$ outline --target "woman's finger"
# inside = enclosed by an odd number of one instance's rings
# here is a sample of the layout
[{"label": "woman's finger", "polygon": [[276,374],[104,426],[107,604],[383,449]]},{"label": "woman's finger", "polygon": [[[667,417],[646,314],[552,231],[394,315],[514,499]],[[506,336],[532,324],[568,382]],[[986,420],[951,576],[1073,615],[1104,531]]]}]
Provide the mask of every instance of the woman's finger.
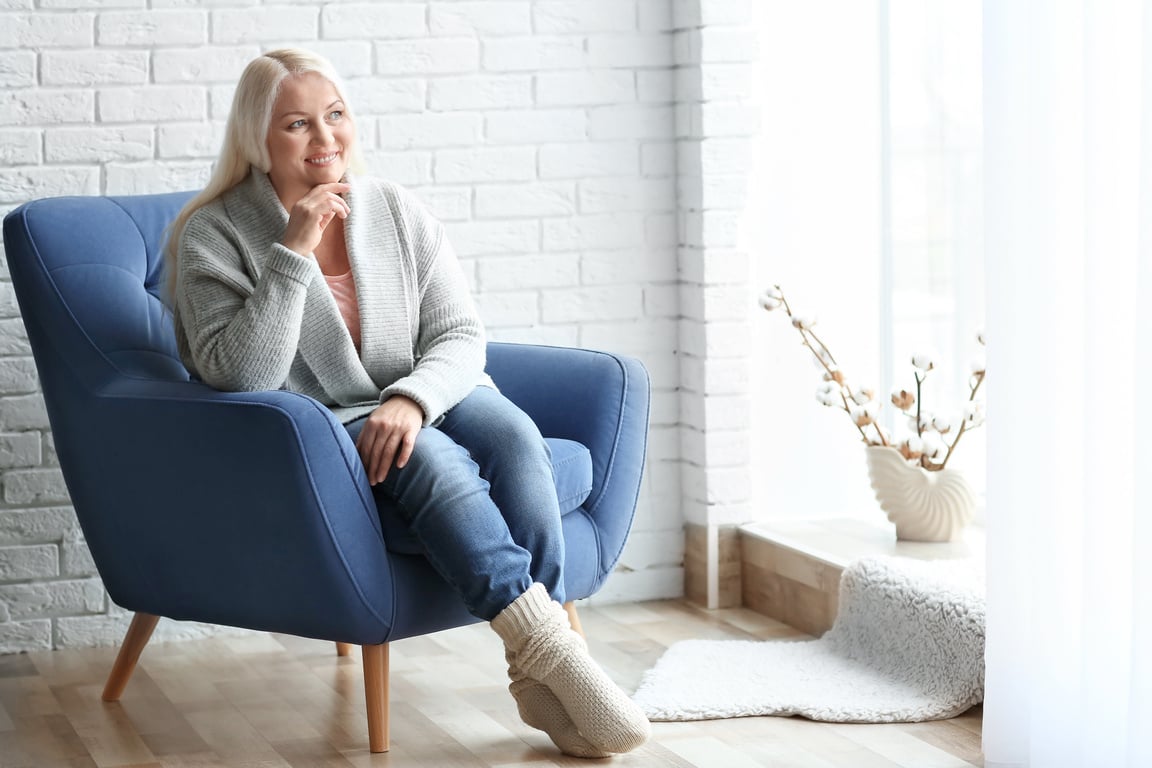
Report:
[{"label": "woman's finger", "polygon": [[383,482],[387,474],[391,469],[397,448],[400,443],[400,436],[395,432],[391,432],[383,442],[382,447],[379,453],[375,458],[376,464],[373,475],[376,483]]},{"label": "woman's finger", "polygon": [[406,431],[402,436],[399,447],[399,451],[396,460],[396,467],[400,469],[404,468],[412,454],[419,428]]},{"label": "woman's finger", "polygon": [[[372,465],[372,459],[375,453],[374,446],[376,439],[376,430],[373,429],[371,423],[366,422],[359,435],[356,444],[356,449],[361,459],[363,466],[368,470]],[[369,472],[369,478],[371,482],[373,476]]]},{"label": "woman's finger", "polygon": [[391,467],[392,461],[401,438],[390,425],[369,418],[361,432],[357,446],[371,485],[375,485],[383,481]]},{"label": "woman's finger", "polygon": [[337,215],[346,216],[350,211],[347,203],[337,196],[333,195],[327,195],[327,196],[306,202],[301,206],[308,216],[327,215]]}]

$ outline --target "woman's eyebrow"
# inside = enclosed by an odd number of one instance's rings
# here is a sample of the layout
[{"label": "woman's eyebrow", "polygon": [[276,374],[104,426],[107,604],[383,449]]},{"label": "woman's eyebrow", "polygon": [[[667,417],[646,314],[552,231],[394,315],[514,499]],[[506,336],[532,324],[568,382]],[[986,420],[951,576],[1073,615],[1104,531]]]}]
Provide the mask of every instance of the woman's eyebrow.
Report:
[{"label": "woman's eyebrow", "polygon": [[[293,108],[285,111],[277,115],[277,120],[291,115],[298,114],[305,115],[310,114],[306,111],[301,109],[297,109]],[[328,105],[325,109],[330,109],[338,104],[343,104],[342,99],[337,99]]]}]

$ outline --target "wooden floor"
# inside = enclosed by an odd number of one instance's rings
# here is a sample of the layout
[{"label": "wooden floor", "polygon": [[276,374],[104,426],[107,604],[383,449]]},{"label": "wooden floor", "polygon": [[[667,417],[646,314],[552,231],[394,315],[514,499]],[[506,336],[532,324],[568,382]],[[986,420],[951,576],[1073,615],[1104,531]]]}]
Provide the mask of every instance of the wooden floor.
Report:
[{"label": "wooden floor", "polygon": [[[377,755],[369,754],[359,653],[338,659],[333,644],[286,636],[259,634],[148,646],[120,704],[104,704],[99,698],[115,649],[87,649],[0,656],[0,767],[8,768],[200,766],[271,767],[421,766],[426,768],[561,766],[577,765],[820,768],[929,768],[980,765],[980,708],[952,721],[902,725],[839,725],[771,717],[685,723],[655,723],[653,740],[636,752],[601,762],[563,757],[543,734],[520,724],[507,690],[500,640],[484,624],[392,644],[392,751]],[[799,636],[792,629],[745,609],[707,612],[679,600],[581,609],[581,617],[594,655],[629,692],[672,642],[690,638],[770,639]]]}]

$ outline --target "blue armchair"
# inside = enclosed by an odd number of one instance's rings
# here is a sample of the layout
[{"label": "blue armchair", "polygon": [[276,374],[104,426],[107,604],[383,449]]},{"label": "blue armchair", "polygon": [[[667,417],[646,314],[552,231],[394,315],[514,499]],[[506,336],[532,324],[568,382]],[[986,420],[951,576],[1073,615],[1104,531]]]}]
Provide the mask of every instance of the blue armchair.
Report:
[{"label": "blue armchair", "polygon": [[[286,391],[224,393],[190,379],[176,352],[171,318],[161,299],[163,230],[190,197],[188,193],[109,198],[57,198],[27,203],[4,218],[6,256],[36,362],[64,479],[96,565],[113,602],[136,613],[104,691],[104,700],[118,700],[160,616],[300,635],[363,647],[370,750],[387,751],[387,643],[475,621],[394,517],[377,512],[364,470],[344,429],[328,410],[310,398]],[[622,551],[635,509],[646,445],[649,389],[646,371],[635,359],[588,350],[491,343],[487,369],[500,388],[534,419],[552,445],[567,551],[566,589],[570,600],[590,596],[600,588]]]}]

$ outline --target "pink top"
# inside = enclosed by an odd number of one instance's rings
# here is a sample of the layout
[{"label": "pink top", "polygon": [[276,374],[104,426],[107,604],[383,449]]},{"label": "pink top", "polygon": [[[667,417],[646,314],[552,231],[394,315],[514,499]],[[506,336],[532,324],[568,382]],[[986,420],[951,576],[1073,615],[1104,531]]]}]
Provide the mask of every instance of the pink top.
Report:
[{"label": "pink top", "polygon": [[361,331],[355,282],[351,270],[344,274],[337,276],[324,275],[326,281],[348,329],[357,350],[360,351],[361,341]]}]

